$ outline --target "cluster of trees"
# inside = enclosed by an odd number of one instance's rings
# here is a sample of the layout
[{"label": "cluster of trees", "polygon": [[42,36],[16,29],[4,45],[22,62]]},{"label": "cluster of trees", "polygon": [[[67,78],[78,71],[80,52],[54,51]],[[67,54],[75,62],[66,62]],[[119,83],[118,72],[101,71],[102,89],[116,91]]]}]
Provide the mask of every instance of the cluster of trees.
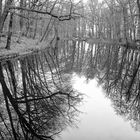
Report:
[{"label": "cluster of trees", "polygon": [[102,2],[98,2],[98,0],[88,0],[86,5],[81,1],[76,2],[73,0],[43,0],[45,1],[37,0],[10,0],[4,1],[6,0],[0,0],[0,36],[6,33],[8,35],[6,48],[9,48],[10,40],[10,36],[15,34],[19,36],[18,43],[20,43],[20,37],[23,36],[30,37],[34,39],[38,38],[40,42],[44,40],[50,40],[58,37],[62,38],[77,37],[99,38],[110,41],[111,40],[115,40],[118,42],[130,42],[134,41],[135,42],[139,41],[140,35],[140,4],[139,0],[103,0]]},{"label": "cluster of trees", "polygon": [[139,41],[140,33],[140,4],[139,0],[103,0],[102,2],[98,2],[98,0],[88,0],[86,5],[81,1],[77,2],[77,3],[72,0],[43,0],[45,1],[37,0],[19,0],[21,1],[13,0],[0,0],[0,36],[2,36],[3,32],[8,32],[10,37],[11,32],[19,35],[20,36],[24,35],[25,36],[30,37],[34,39],[37,37],[41,41],[45,39],[46,40],[53,35],[58,36],[63,38],[76,36],[77,37],[85,37],[100,38],[109,40],[113,39],[121,42],[124,41]]},{"label": "cluster of trees", "polygon": [[81,100],[80,95],[73,91],[68,80],[64,73],[70,73],[73,71],[84,74],[88,79],[97,78],[100,85],[101,83],[106,91],[106,95],[113,101],[115,110],[122,115],[133,122],[133,126],[138,130],[140,118],[140,82],[139,84],[140,74],[139,70],[140,64],[139,46],[140,36],[140,4],[139,0],[103,0],[101,3],[96,0],[88,0],[87,5],[85,5],[80,1],[76,3],[71,0],[0,0],[0,36],[7,35],[6,49],[10,47],[11,36],[18,35],[18,39],[17,42],[20,43],[20,39],[24,36],[39,40],[40,42],[50,40],[50,46],[43,52],[39,54],[22,58],[17,61],[10,61],[0,62],[0,81],[2,88],[0,111],[5,103],[5,110],[0,112],[1,123],[0,121],[0,134],[1,140],[10,137],[17,139],[53,139],[53,135],[58,133],[68,124],[73,121],[72,116],[78,111],[75,107],[77,103]]},{"label": "cluster of trees", "polygon": [[77,26],[77,34],[78,34],[84,37],[86,36],[94,38],[100,38],[108,40],[114,40],[127,42],[132,40],[139,41],[140,35],[140,4],[139,0],[103,0],[102,2],[98,2],[98,0],[88,0],[86,7],[85,5],[84,7],[80,13],[85,17],[81,19],[76,23],[79,24],[79,29]]},{"label": "cluster of trees", "polygon": [[60,37],[65,37],[73,34],[75,28],[75,24],[76,20],[80,17],[80,14],[78,14],[78,10],[81,6],[82,1],[81,3],[80,1],[76,3],[72,0],[22,0],[16,1],[18,0],[0,0],[0,37],[3,36],[7,36],[7,41],[6,48],[9,49],[10,47],[11,38],[12,34],[18,36],[19,36],[19,38],[16,42],[20,43],[20,37],[24,36],[34,38],[32,39],[38,38],[40,42],[51,38],[58,36],[58,32]]}]

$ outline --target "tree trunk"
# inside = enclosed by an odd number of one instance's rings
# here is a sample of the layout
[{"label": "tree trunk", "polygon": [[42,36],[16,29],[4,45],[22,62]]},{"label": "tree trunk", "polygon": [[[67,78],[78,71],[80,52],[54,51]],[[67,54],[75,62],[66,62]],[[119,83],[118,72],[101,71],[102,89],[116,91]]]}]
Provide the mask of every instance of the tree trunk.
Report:
[{"label": "tree trunk", "polygon": [[[19,23],[20,21],[20,32],[22,32],[23,24],[23,17],[21,15],[20,19]],[[20,0],[20,7],[23,7],[23,0]],[[23,15],[23,10],[20,10],[20,14]]]},{"label": "tree trunk", "polygon": [[139,0],[137,0],[138,12],[139,18],[138,16],[138,21],[137,34],[136,36],[137,40],[140,40],[140,4]]},{"label": "tree trunk", "polygon": [[9,29],[8,34],[6,47],[5,48],[9,50],[10,50],[11,40],[12,33],[12,29],[13,17],[13,13],[10,13],[10,18],[9,25]]},{"label": "tree trunk", "polygon": [[0,0],[0,16],[1,18],[2,10],[2,0]]},{"label": "tree trunk", "polygon": [[[1,20],[2,8],[2,0],[0,0],[0,18]],[[1,35],[0,36],[0,43],[1,41]],[[1,30],[0,33],[1,34]],[[0,20],[0,22],[1,22],[1,21]]]},{"label": "tree trunk", "polygon": [[[13,0],[7,0],[7,1],[4,8],[3,12],[1,11],[2,12],[0,16],[0,33],[1,33],[3,29],[4,23],[8,14],[10,5],[11,5]],[[2,0],[0,0],[1,3]]]}]

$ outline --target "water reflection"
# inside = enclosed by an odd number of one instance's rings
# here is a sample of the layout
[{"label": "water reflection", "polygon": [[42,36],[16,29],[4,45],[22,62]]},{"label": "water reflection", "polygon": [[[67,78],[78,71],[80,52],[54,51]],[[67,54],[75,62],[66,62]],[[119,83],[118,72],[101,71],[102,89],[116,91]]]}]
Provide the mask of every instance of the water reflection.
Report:
[{"label": "water reflection", "polygon": [[129,122],[123,121],[125,120],[121,117],[116,115],[116,114],[113,108],[112,109],[112,104],[110,100],[106,97],[105,98],[104,90],[97,84],[96,80],[90,80],[87,84],[86,78],[84,77],[78,77],[78,75],[75,75],[73,80],[74,88],[79,91],[84,93],[86,96],[85,100],[84,98],[84,103],[80,108],[80,109],[85,112],[79,116],[81,120],[78,126],[78,130],[77,128],[70,128],[63,132],[60,138],[60,140],[72,140],[70,139],[77,140],[127,140],[125,139],[130,140],[135,139],[133,140],[138,140],[140,136],[140,133],[133,130],[130,125]]},{"label": "water reflection", "polygon": [[[35,139],[52,139],[69,125],[73,123],[78,113],[77,106],[82,99],[80,92],[88,96],[86,107],[82,106],[80,111],[84,111],[91,115],[80,116],[84,123],[78,126],[83,130],[74,132],[70,135],[75,135],[79,139],[92,139],[92,133],[95,135],[94,139],[134,139],[137,140],[138,133],[134,133],[128,122],[124,122],[122,118],[131,122],[131,126],[136,130],[140,130],[140,87],[139,78],[140,74],[139,70],[140,64],[140,57],[138,49],[134,49],[128,44],[125,46],[98,43],[97,45],[92,42],[88,44],[84,41],[64,40],[59,40],[56,47],[54,48],[50,45],[47,49],[32,55],[20,58],[16,60],[9,60],[0,62],[0,81],[1,85],[0,112],[0,138],[5,139],[12,138],[16,140],[21,138],[34,140]],[[73,89],[71,80],[72,72],[82,76],[86,76],[84,80],[78,78],[74,88],[79,91],[78,93]],[[104,97],[102,94],[102,90],[94,85],[98,84],[92,79],[96,79],[99,85],[104,89]],[[114,111],[122,117],[118,118],[115,114]],[[87,85],[84,81],[90,82]],[[114,110],[110,106],[111,103]],[[68,139],[68,135],[64,138]],[[79,138],[78,135],[83,137]]]},{"label": "water reflection", "polygon": [[98,84],[102,85],[102,86],[105,91],[105,96],[106,96],[112,101],[112,105],[116,113],[120,115],[126,120],[131,122],[131,126],[136,130],[140,131],[140,114],[139,110],[140,106],[140,87],[139,78],[140,72],[139,74],[140,60],[139,49],[133,49],[131,45],[132,44],[123,45],[125,46],[118,45],[104,44],[100,43],[96,44],[92,43],[88,44],[86,42],[78,41],[75,46],[74,48],[72,45],[71,49],[76,53],[70,57],[67,58],[66,68],[67,70],[68,66],[72,66],[74,72],[75,72],[79,75],[83,75],[86,77],[87,81],[91,79],[96,78],[98,82]]},{"label": "water reflection", "polygon": [[75,53],[74,58],[70,57],[69,56],[67,65],[72,65],[73,67],[73,71],[81,75],[84,75],[87,79],[88,80],[95,78],[96,78],[98,82],[105,90],[106,96],[112,100],[115,111],[126,119],[131,121],[131,125],[135,130],[139,130],[140,129],[140,125],[139,123],[140,119],[139,114],[140,114],[139,110],[140,106],[140,81],[139,83],[140,74],[139,70],[140,64],[140,60],[139,49],[133,49],[130,43],[124,46],[118,45],[104,44],[100,43],[96,44],[92,43],[88,44],[84,42],[80,41],[79,41],[75,47],[75,48],[72,47]]},{"label": "water reflection", "polygon": [[71,125],[75,120],[75,115],[77,115],[78,111],[76,107],[81,100],[81,95],[77,92],[73,90],[69,79],[69,75],[61,74],[59,70],[57,62],[52,56],[49,52],[41,52],[41,53],[11,61],[9,60],[4,62],[0,62],[0,80],[2,92],[0,96],[1,97],[0,108],[1,109],[0,114],[0,135],[1,139],[16,139],[14,140],[23,139],[28,139],[32,140],[37,139],[43,140],[54,139],[55,135],[59,134],[67,125]]}]

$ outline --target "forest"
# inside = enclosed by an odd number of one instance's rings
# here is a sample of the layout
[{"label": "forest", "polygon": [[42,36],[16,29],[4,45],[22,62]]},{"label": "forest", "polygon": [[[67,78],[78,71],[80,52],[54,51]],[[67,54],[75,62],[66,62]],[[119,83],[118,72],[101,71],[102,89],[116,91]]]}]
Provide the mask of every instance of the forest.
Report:
[{"label": "forest", "polygon": [[140,131],[140,70],[140,18],[140,0],[87,0],[87,2],[80,0],[0,0],[0,140],[54,140],[68,125],[73,126],[79,113],[78,106],[82,101],[83,95],[72,88],[72,84],[70,79],[73,72],[83,75],[89,80],[96,78],[99,84],[104,88],[106,96],[111,99],[114,108],[117,114],[121,115],[131,122],[132,127],[136,130]]}]

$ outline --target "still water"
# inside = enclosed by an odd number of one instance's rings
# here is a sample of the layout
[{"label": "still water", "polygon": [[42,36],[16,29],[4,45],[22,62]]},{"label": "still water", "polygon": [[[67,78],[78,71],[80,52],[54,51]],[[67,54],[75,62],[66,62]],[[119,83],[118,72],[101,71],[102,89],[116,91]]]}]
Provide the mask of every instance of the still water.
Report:
[{"label": "still water", "polygon": [[[51,138],[55,138],[58,140],[137,140],[140,138],[140,85],[139,81],[140,77],[140,55],[132,50],[127,50],[118,46],[117,50],[115,52],[113,46],[102,46],[91,44],[87,46],[83,43],[79,43],[77,48],[74,42],[70,48],[69,44],[59,50],[60,55],[54,56],[54,52],[51,50],[47,50],[31,56],[27,56],[14,61],[9,60],[0,64],[0,84],[2,85],[2,89],[0,92],[1,97],[0,104],[0,110],[4,110],[3,114],[0,114],[4,119],[0,123],[0,130],[6,133],[3,135],[4,139],[13,139],[18,136],[13,136],[6,126],[9,126],[9,118],[6,109],[3,105],[5,104],[4,95],[9,99],[8,107],[10,108],[13,116],[18,115],[16,119],[13,117],[11,121],[15,124],[15,129],[21,139],[33,139],[34,136],[40,139],[44,138],[44,136]],[[74,122],[75,116],[77,116],[78,122],[76,123],[78,128],[69,126]],[[97,81],[104,86],[104,91],[97,83]],[[71,76],[72,72],[83,75],[85,75],[85,77],[74,74]],[[79,114],[76,109],[78,109],[82,112],[79,117],[77,114]],[[83,101],[80,93],[84,93],[84,99]],[[86,78],[89,79],[95,79],[87,82]],[[24,125],[19,125],[20,120]],[[23,134],[25,130],[26,135]],[[5,125],[4,121],[8,124]],[[133,129],[132,126],[132,120],[133,122]],[[139,131],[135,131],[136,128]],[[56,137],[58,133],[59,137]]]},{"label": "still water", "polygon": [[85,98],[83,104],[79,109],[83,112],[79,117],[79,123],[77,123],[78,128],[74,127],[70,128],[70,127],[63,131],[61,134],[60,138],[57,139],[62,140],[139,140],[140,136],[140,132],[136,131],[131,127],[130,122],[125,120],[122,116],[117,115],[113,109],[111,101],[106,97],[105,96],[103,89],[99,86],[98,85],[95,79],[87,82],[85,77],[77,76],[79,75],[74,74],[72,79],[73,87],[77,90],[85,95]]}]

